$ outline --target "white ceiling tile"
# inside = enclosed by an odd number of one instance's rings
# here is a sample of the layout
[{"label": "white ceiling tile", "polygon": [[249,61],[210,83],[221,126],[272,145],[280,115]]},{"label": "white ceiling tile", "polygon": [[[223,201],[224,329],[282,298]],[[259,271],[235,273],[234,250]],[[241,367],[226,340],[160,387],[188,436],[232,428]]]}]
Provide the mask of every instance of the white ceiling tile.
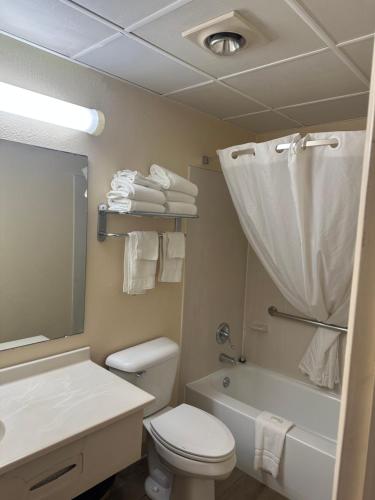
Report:
[{"label": "white ceiling tile", "polygon": [[362,95],[350,97],[300,106],[292,108],[284,108],[283,111],[284,114],[305,124],[306,125],[312,125],[349,119],[354,118],[363,117],[367,115],[368,95]]},{"label": "white ceiling tile", "polygon": [[105,0],[78,0],[76,3],[88,9],[106,19],[122,27],[126,27],[168,5],[172,3],[173,0]]},{"label": "white ceiling tile", "polygon": [[207,81],[205,77],[196,72],[149,48],[138,42],[119,34],[118,37],[107,44],[79,57],[78,60],[98,69],[102,70],[159,93],[165,93],[174,91],[183,87]]},{"label": "white ceiling tile", "polygon": [[224,81],[230,85],[272,107],[278,107],[359,92],[367,90],[366,86],[330,51],[321,53],[256,71],[250,72]]},{"label": "white ceiling tile", "polygon": [[65,55],[70,56],[99,41],[115,33],[114,31],[93,20],[56,0],[45,1],[41,0],[14,0],[0,2],[0,29],[21,38]]},{"label": "white ceiling tile", "polygon": [[276,113],[270,111],[268,112],[260,113],[232,119],[227,121],[228,122],[251,131],[258,133],[284,129],[289,129],[298,127],[298,125],[293,121],[283,117]]},{"label": "white ceiling tile", "polygon": [[375,32],[375,4],[374,0],[305,0],[302,2],[306,8],[336,42],[346,41],[364,35]]},{"label": "white ceiling tile", "polygon": [[250,100],[216,83],[206,85],[184,91],[170,96],[170,98],[177,101],[221,118],[259,111],[265,108]]},{"label": "white ceiling tile", "polygon": [[[323,46],[322,42],[302,20],[283,2],[279,0],[268,1],[260,0],[193,0],[186,5],[146,25],[135,31],[141,37],[148,40],[165,50],[206,71],[214,76],[222,76],[317,49]],[[232,57],[222,57],[211,54],[208,50],[202,49],[181,35],[182,32],[226,13],[235,9],[246,19],[255,25],[269,41],[261,46],[249,47]]]},{"label": "white ceiling tile", "polygon": [[357,66],[361,69],[364,74],[370,78],[371,72],[372,55],[373,47],[373,38],[371,38],[366,40],[341,47],[341,48]]}]

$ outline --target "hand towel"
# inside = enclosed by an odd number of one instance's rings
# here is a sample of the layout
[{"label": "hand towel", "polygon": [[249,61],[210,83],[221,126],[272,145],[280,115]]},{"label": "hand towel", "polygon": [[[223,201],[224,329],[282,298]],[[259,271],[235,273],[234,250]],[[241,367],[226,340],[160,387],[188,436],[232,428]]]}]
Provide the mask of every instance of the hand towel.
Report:
[{"label": "hand towel", "polygon": [[123,182],[141,185],[152,188],[157,190],[161,190],[160,184],[153,181],[142,174],[138,171],[134,170],[120,170],[115,173],[112,181],[115,187],[111,189],[115,189],[120,188]]},{"label": "hand towel", "polygon": [[278,475],[280,462],[282,456],[286,434],[294,424],[283,418],[264,411],[258,415],[255,421],[255,451],[254,466],[255,470],[263,470],[272,474],[275,479]]},{"label": "hand towel", "polygon": [[178,232],[167,232],[162,235],[160,246],[160,255],[159,276],[158,278],[160,282],[172,282],[174,283],[182,281],[182,276],[183,264],[185,256],[185,234]]},{"label": "hand towel", "polygon": [[195,204],[196,200],[195,197],[176,191],[168,190],[164,192],[166,199],[166,201],[171,202],[181,202],[191,204]]},{"label": "hand towel", "polygon": [[159,240],[158,233],[154,232],[142,232],[137,231],[129,233],[125,240],[124,261],[124,269],[123,292],[133,295],[144,294],[146,291],[155,287],[155,279],[158,254],[158,248]]},{"label": "hand towel", "polygon": [[323,328],[318,328],[310,344],[299,365],[300,370],[309,377],[314,384],[331,389],[340,382],[339,369],[339,361],[338,346],[340,333]]},{"label": "hand towel", "polygon": [[162,188],[168,190],[172,190],[184,193],[194,197],[198,196],[198,187],[187,179],[163,167],[156,164],[152,164],[150,168],[150,175],[146,178],[159,184]]},{"label": "hand towel", "polygon": [[166,207],[162,205],[143,201],[137,201],[117,196],[116,198],[107,196],[109,209],[115,211],[126,213],[127,212],[142,212],[165,213],[166,211]]},{"label": "hand towel", "polygon": [[122,182],[120,186],[116,188],[117,183],[112,180],[111,184],[112,190],[106,196],[114,197],[118,196],[130,199],[137,201],[144,201],[159,204],[164,204],[166,200],[165,194],[161,191],[136,184],[133,184],[127,181]]},{"label": "hand towel", "polygon": [[180,215],[186,214],[191,215],[196,215],[197,213],[197,207],[196,205],[179,202],[168,202],[165,204],[167,213],[179,214]]}]

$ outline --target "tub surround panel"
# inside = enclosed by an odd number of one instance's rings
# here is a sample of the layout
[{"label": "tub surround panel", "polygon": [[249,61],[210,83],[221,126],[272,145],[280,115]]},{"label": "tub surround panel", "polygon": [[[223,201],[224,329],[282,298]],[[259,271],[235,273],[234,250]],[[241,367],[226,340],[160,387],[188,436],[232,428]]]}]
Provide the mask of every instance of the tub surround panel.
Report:
[{"label": "tub surround panel", "polygon": [[[241,350],[243,309],[246,263],[246,240],[241,228],[222,173],[191,167],[190,179],[199,186],[200,193],[197,201],[200,218],[188,223],[188,231],[186,259],[181,371],[181,397],[186,383],[211,373],[220,367],[219,354],[223,352],[231,356],[238,356]],[[216,328],[224,321],[230,325],[234,350],[228,344],[218,345],[215,338]]]}]

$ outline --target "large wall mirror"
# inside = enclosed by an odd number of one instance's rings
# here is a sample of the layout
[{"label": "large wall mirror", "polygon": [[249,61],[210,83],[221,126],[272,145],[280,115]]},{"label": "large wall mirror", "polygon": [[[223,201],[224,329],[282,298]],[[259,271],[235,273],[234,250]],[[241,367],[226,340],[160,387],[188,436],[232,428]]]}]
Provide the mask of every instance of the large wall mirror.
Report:
[{"label": "large wall mirror", "polygon": [[86,244],[87,210],[87,185],[88,157],[8,141],[0,140],[0,350],[72,335],[83,332],[84,324]]}]

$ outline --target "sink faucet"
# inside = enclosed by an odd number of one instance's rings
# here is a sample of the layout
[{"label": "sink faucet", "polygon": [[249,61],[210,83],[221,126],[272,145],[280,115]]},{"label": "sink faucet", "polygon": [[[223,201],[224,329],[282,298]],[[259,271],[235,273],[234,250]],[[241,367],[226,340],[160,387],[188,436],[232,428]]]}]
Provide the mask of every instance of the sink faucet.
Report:
[{"label": "sink faucet", "polygon": [[232,365],[232,366],[236,366],[237,362],[235,358],[228,355],[224,353],[220,353],[219,357],[219,361],[224,363],[228,363]]}]

